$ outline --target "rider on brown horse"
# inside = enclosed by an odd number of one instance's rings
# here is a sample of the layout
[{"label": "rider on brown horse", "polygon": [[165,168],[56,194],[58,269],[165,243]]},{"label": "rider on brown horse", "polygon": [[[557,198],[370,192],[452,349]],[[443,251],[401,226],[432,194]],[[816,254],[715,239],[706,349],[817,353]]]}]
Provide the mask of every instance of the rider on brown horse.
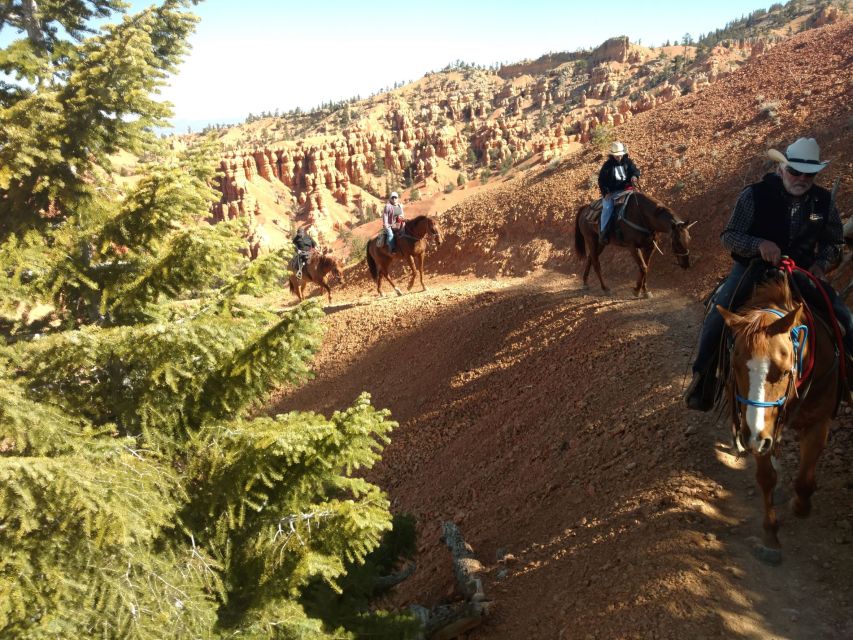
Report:
[{"label": "rider on brown horse", "polygon": [[608,243],[609,228],[614,206],[613,196],[623,191],[629,187],[636,187],[641,173],[634,163],[627,155],[627,149],[622,142],[615,142],[611,145],[609,157],[599,171],[598,183],[603,199],[600,223],[599,242],[603,245]]},{"label": "rider on brown horse", "polygon": [[[688,408],[707,412],[713,405],[717,356],[725,322],[715,305],[731,310],[737,309],[749,296],[766,271],[766,265],[778,265],[783,255],[787,255],[800,267],[809,271],[820,280],[835,314],[845,331],[845,350],[853,353],[853,316],[845,304],[824,279],[826,271],[840,259],[843,240],[840,218],[829,191],[814,184],[815,176],[829,163],[820,161],[820,148],[813,138],[800,138],[788,147],[785,155],[773,149],[767,154],[779,163],[777,171],[764,176],[760,182],[750,185],[742,192],[729,221],[721,236],[723,246],[732,253],[734,264],[728,276],[715,293],[700,334],[698,352],[693,365],[693,378],[684,397]],[[793,275],[797,287],[808,304],[819,309],[824,307],[823,296],[811,280],[797,272]],[[765,262],[760,265],[755,261],[759,257]]]},{"label": "rider on brown horse", "polygon": [[317,243],[309,234],[304,226],[299,227],[293,240],[296,250],[296,270],[295,274],[297,279],[302,279],[302,271],[311,256],[311,253],[317,249]]},{"label": "rider on brown horse", "polygon": [[394,253],[396,249],[394,232],[401,227],[404,220],[404,215],[402,206],[399,202],[399,195],[395,192],[391,192],[388,203],[385,204],[382,214],[382,224],[385,235],[386,243],[389,253]]}]

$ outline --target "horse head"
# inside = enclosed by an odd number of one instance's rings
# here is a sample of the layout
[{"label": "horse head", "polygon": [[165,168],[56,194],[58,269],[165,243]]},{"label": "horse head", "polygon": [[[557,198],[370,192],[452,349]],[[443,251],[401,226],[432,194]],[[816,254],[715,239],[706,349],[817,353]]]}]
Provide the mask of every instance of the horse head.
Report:
[{"label": "horse head", "polygon": [[681,221],[673,216],[671,236],[672,250],[680,267],[686,269],[690,266],[689,247],[691,238],[689,230],[696,222],[687,222]]},{"label": "horse head", "polygon": [[750,451],[758,455],[769,454],[778,438],[788,403],[797,396],[797,377],[805,346],[802,304],[789,304],[790,309],[760,308],[750,309],[742,316],[717,305],[717,309],[732,332],[734,341],[731,357],[731,372],[728,384],[732,411],[734,444],[741,452]]},{"label": "horse head", "polygon": [[437,247],[441,245],[443,239],[441,230],[439,225],[437,221],[433,218],[427,217],[428,227],[428,234],[435,238],[436,243]]}]

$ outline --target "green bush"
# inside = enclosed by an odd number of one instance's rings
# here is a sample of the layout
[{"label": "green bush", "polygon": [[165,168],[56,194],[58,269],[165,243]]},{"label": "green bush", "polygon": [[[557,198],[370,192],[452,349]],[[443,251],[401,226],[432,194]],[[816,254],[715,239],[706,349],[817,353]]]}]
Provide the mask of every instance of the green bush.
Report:
[{"label": "green bush", "polygon": [[455,185],[451,183],[447,183],[444,188],[444,193],[448,194],[455,190]]},{"label": "green bush", "polygon": [[591,143],[596,147],[605,152],[608,152],[610,146],[616,139],[616,133],[614,127],[607,125],[600,125],[594,128],[591,137]]}]

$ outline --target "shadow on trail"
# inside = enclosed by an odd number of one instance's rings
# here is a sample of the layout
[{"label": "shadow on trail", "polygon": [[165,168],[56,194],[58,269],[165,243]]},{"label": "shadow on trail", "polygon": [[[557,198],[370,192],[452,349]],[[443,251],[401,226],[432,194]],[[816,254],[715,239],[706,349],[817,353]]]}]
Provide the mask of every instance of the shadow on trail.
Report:
[{"label": "shadow on trail", "polygon": [[[371,391],[375,405],[389,408],[400,425],[371,477],[388,491],[395,509],[418,517],[421,546],[416,574],[397,589],[396,602],[434,603],[445,597],[452,582],[445,550],[436,540],[440,520],[456,520],[490,574],[486,592],[495,599],[494,615],[471,638],[532,638],[561,637],[825,637],[826,630],[778,613],[779,593],[772,597],[745,579],[755,568],[744,552],[744,539],[751,534],[732,510],[732,488],[716,479],[715,435],[709,421],[685,414],[679,399],[681,376],[696,334],[682,300],[669,292],[649,301],[599,298],[578,290],[563,290],[531,280],[532,285],[457,294],[453,290],[433,292],[414,303],[374,305],[333,314],[316,379],[278,399],[270,411],[309,409],[328,414],[349,404],[363,390]],[[784,581],[768,580],[767,589],[788,589]],[[350,334],[364,337],[349,351]],[[728,476],[752,483],[749,473]],[[532,609],[538,622],[530,627]]]}]

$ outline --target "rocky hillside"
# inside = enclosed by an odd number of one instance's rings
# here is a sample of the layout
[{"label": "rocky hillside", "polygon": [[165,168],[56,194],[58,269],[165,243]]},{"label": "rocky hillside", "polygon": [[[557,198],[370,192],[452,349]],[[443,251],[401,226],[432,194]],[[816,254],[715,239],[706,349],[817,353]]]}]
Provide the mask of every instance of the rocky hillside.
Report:
[{"label": "rocky hillside", "polygon": [[[522,161],[550,163],[591,145],[598,149],[616,137],[625,138],[634,119],[685,96],[698,96],[771,51],[793,34],[844,19],[847,12],[827,3],[796,0],[764,12],[757,12],[697,41],[655,48],[630,43],[626,37],[613,37],[594,50],[550,55],[490,70],[458,62],[413,82],[367,99],[348,101],[303,113],[298,110],[283,115],[256,118],[242,126],[215,130],[228,150],[222,159],[221,200],[212,213],[215,220],[245,216],[265,223],[273,244],[282,240],[295,222],[314,222],[323,240],[329,242],[359,223],[373,218],[388,191],[406,189],[404,200],[433,197],[463,184],[474,189],[494,173],[514,174]],[[766,113],[768,124],[780,122],[777,101],[757,88],[749,111]],[[641,154],[648,152],[642,145],[635,148]],[[726,112],[723,122],[736,114]]]}]

